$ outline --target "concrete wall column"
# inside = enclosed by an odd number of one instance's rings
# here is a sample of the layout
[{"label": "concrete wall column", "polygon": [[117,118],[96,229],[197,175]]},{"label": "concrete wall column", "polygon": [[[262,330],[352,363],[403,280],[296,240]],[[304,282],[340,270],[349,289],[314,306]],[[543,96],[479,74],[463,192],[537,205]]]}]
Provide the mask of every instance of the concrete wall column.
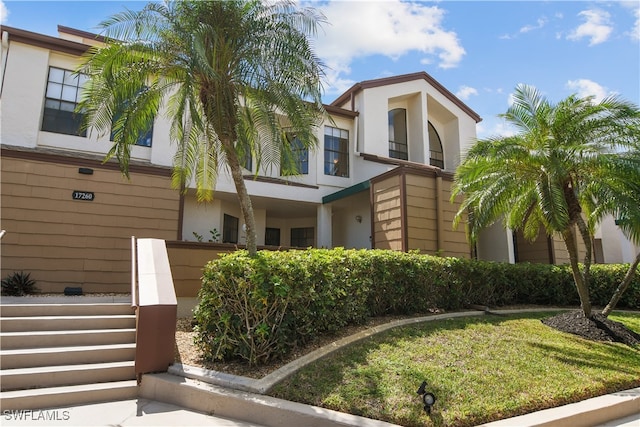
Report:
[{"label": "concrete wall column", "polygon": [[332,248],[332,208],[330,204],[320,204],[317,209],[317,247]]}]

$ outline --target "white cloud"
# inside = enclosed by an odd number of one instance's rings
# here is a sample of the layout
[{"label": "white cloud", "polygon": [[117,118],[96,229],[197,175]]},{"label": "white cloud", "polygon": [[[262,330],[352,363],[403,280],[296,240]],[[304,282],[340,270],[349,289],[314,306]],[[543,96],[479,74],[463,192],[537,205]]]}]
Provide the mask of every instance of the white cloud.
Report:
[{"label": "white cloud", "polygon": [[607,41],[614,28],[610,25],[610,14],[605,11],[597,9],[583,10],[577,15],[584,18],[586,22],[585,22],[579,26],[566,37],[570,40],[579,40],[585,37],[590,39],[589,45],[592,46]]},{"label": "white cloud", "polygon": [[571,80],[567,82],[566,87],[574,91],[581,98],[589,96],[594,96],[594,101],[599,102],[606,97],[613,94],[604,87],[597,83],[587,79],[579,79],[577,80]]},{"label": "white cloud", "polygon": [[459,98],[463,100],[467,100],[469,99],[471,95],[478,95],[478,91],[474,88],[468,86],[462,85],[456,93],[455,95]]},{"label": "white cloud", "polygon": [[318,36],[316,42],[317,53],[330,69],[328,79],[332,92],[336,85],[350,73],[350,64],[355,59],[375,55],[382,55],[395,60],[410,52],[419,52],[423,54],[422,64],[434,62],[441,68],[447,69],[457,66],[466,53],[455,32],[447,30],[443,25],[445,11],[437,6],[428,6],[422,3],[401,2],[400,0],[376,1],[332,1],[317,7],[326,17],[328,22]]},{"label": "white cloud", "polygon": [[521,34],[522,33],[526,33],[534,30],[543,28],[547,22],[547,17],[543,17],[538,19],[536,24],[534,25],[527,25],[523,27],[519,30]]},{"label": "white cloud", "polygon": [[632,40],[636,41],[640,41],[640,4],[636,1],[632,2],[622,2],[623,5],[631,10],[636,19],[631,29],[628,33]]},{"label": "white cloud", "polygon": [[8,14],[9,16],[9,11],[6,6],[2,0],[0,0],[0,24],[4,24],[7,20]]}]

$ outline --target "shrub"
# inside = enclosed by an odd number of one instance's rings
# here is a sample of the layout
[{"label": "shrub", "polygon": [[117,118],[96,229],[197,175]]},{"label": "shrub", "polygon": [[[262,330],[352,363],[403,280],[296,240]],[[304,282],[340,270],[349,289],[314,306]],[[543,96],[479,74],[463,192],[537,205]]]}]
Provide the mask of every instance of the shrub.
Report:
[{"label": "shrub", "polygon": [[25,273],[21,271],[12,273],[2,280],[1,285],[1,289],[2,295],[13,296],[21,296],[35,293],[37,292],[36,281],[30,278],[30,273]]},{"label": "shrub", "polygon": [[[513,264],[438,257],[384,250],[348,250],[338,248],[282,251],[261,251],[251,259],[245,250],[229,254],[207,264],[199,296],[200,302],[195,312],[196,326],[196,341],[204,354],[214,359],[242,358],[255,365],[281,357],[322,334],[333,333],[348,325],[363,322],[367,317],[398,314],[425,314],[435,309],[458,310],[469,304],[496,306],[523,304],[569,306],[579,304],[578,297],[569,267],[539,264]],[[593,265],[592,270],[592,303],[597,306],[605,306],[629,265]],[[636,277],[619,303],[619,308],[640,308],[640,277]]]}]

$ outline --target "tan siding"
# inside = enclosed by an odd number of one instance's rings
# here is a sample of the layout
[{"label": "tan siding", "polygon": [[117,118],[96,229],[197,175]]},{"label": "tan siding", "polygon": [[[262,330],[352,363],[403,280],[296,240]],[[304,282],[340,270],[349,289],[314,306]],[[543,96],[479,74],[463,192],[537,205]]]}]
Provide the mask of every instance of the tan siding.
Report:
[{"label": "tan siding", "polygon": [[[569,264],[570,262],[569,255],[565,244],[563,239],[561,235],[555,234],[552,241],[554,254],[555,264],[559,265],[562,264]],[[586,248],[584,243],[579,233],[579,230],[575,226],[574,231],[578,244],[578,258],[579,262],[583,262],[586,254]]]},{"label": "tan siding", "polygon": [[436,204],[437,194],[435,177],[429,177],[407,174],[406,178],[408,245],[408,249],[413,250],[417,249],[424,253],[432,254],[436,252],[438,248],[437,213]]},{"label": "tan siding", "polygon": [[540,229],[537,239],[533,242],[528,241],[523,235],[522,231],[518,231],[516,235],[517,249],[516,247],[518,262],[545,263],[550,263],[548,238],[544,229]]},{"label": "tan siding", "polygon": [[167,246],[174,284],[177,297],[196,297],[201,287],[202,279],[202,273],[205,266],[209,261],[217,259],[220,254],[227,253],[233,251],[236,247],[221,247],[224,245],[210,245],[206,244],[188,245],[178,245],[174,242],[167,242]]},{"label": "tan siding", "polygon": [[398,175],[393,177],[377,182],[372,185],[373,202],[373,238],[374,247],[382,249],[389,249],[402,250],[402,219],[400,182]]},{"label": "tan siding", "polygon": [[[2,242],[2,277],[14,271],[30,272],[42,292],[62,292],[66,286],[81,286],[85,292],[128,292],[130,288],[130,236],[175,239],[178,225],[179,193],[170,188],[170,177],[132,173],[130,182],[124,179],[119,171],[93,167],[94,175],[78,174],[78,166],[6,156],[2,160],[2,228],[8,231]],[[72,194],[73,190],[95,192],[95,201],[73,201]]]},{"label": "tan siding", "polygon": [[[450,196],[451,183],[443,178],[441,194],[437,195],[437,180],[436,176],[414,175],[408,174],[406,179],[407,185],[407,214],[409,242],[409,249],[418,249],[422,252],[433,254],[438,252],[445,256],[463,257],[467,258],[471,255],[464,230],[464,224],[460,225],[456,231],[452,229],[453,219],[457,211],[460,202],[453,204],[449,202]],[[438,196],[440,200],[443,229],[438,231]],[[438,248],[438,239],[440,233],[442,247]]]},{"label": "tan siding", "polygon": [[465,227],[466,223],[466,215],[463,215],[462,219],[456,229],[453,228],[453,221],[462,201],[462,197],[458,197],[454,202],[450,202],[451,196],[452,181],[443,178],[442,183],[442,202],[443,228],[441,231],[443,235],[443,242],[442,255],[465,258],[470,258],[471,252],[469,244],[466,235]]}]

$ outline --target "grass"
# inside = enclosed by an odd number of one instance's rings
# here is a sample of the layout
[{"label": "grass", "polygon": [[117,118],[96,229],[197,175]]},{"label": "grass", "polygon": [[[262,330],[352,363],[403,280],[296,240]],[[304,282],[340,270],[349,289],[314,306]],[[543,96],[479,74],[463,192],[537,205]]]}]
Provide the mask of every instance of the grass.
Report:
[{"label": "grass", "polygon": [[[588,341],[572,335],[559,332],[542,324],[539,320],[556,313],[529,313],[521,315],[462,318],[430,322],[415,326],[396,329],[349,347],[330,357],[310,365],[272,390],[271,395],[278,397],[407,426],[472,426],[577,401],[615,391],[640,386],[640,349],[619,344]],[[423,380],[428,382],[427,390],[435,394],[437,400],[430,416],[426,414],[416,392]],[[609,318],[623,323],[634,330],[640,331],[640,314],[617,313]]]}]

